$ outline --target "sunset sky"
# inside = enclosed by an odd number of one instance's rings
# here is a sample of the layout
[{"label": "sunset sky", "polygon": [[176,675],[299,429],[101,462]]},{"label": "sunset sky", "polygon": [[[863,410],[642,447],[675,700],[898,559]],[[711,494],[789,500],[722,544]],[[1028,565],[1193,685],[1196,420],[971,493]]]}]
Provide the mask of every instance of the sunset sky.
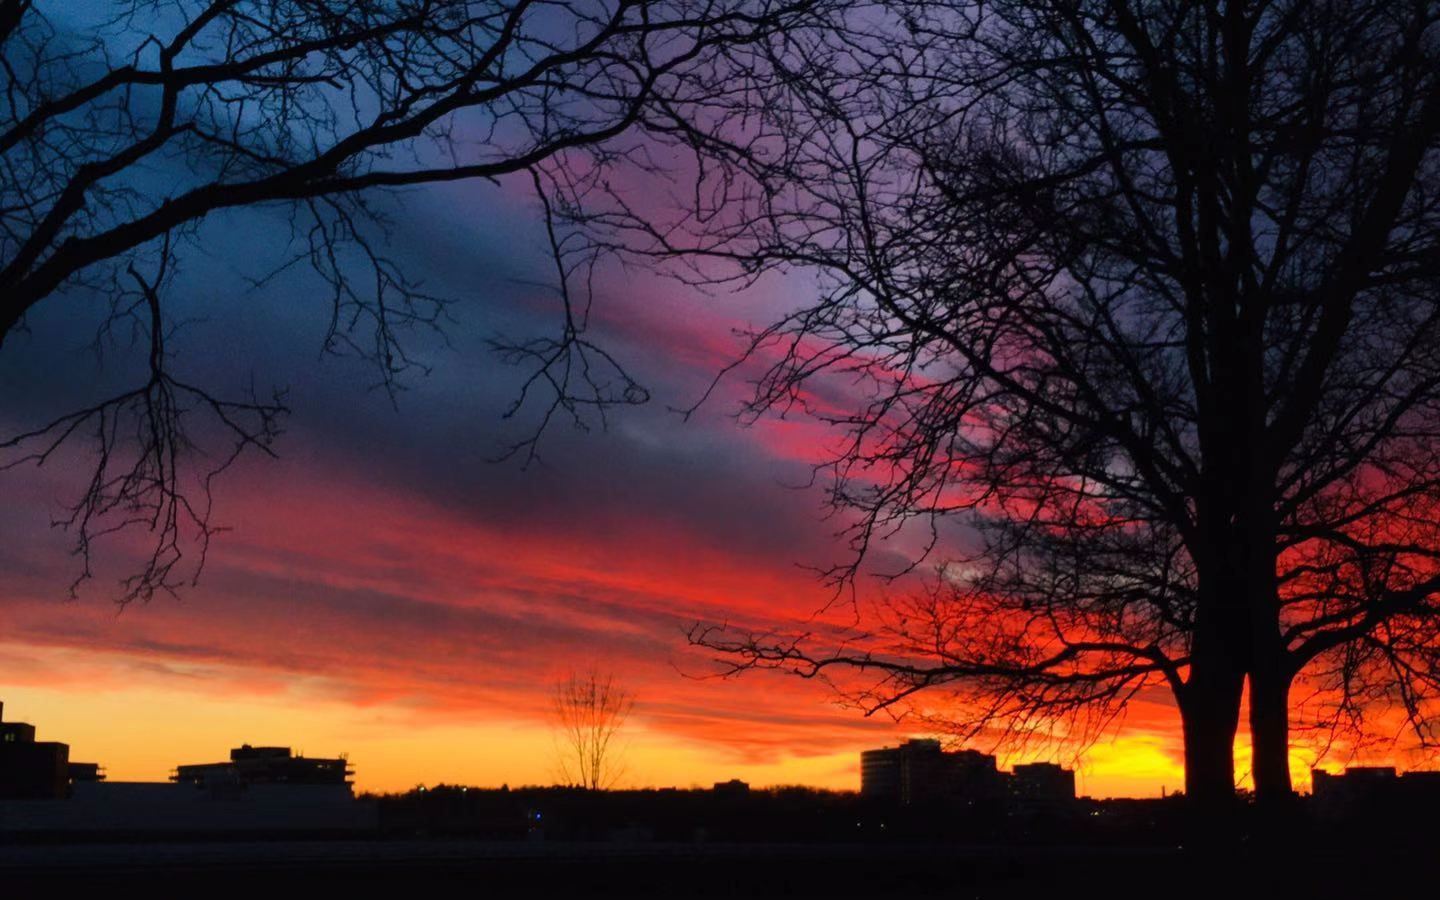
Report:
[{"label": "sunset sky", "polygon": [[[830,596],[806,567],[834,562],[843,551],[818,490],[798,488],[828,436],[804,419],[739,426],[732,416],[745,385],[735,378],[688,423],[667,408],[690,404],[740,346],[731,329],[764,320],[807,284],[800,278],[741,294],[706,296],[660,277],[611,274],[597,299],[597,333],[656,395],[648,407],[622,411],[603,434],[557,427],[545,436],[542,461],[529,467],[488,461],[530,424],[501,419],[518,380],[483,344],[494,333],[543,333],[559,314],[551,291],[526,284],[549,277],[532,200],[518,186],[444,188],[405,197],[394,252],[434,290],[456,296],[450,348],[416,336],[431,376],[412,378],[393,406],[362,362],[318,357],[327,306],[317,282],[299,274],[251,291],[244,284],[281,251],[264,211],[212,220],[200,234],[210,253],[190,252],[174,295],[199,319],[176,338],[180,373],[215,384],[287,385],[293,410],[277,461],[249,457],[218,486],[217,520],[234,529],[219,537],[197,588],[119,613],[109,601],[117,568],[102,569],[79,603],[63,599],[76,567],[65,532],[47,526],[74,485],[75,459],[4,473],[0,550],[0,694],[8,718],[35,722],[45,738],[69,741],[74,758],[103,762],[113,779],[162,779],[175,764],[219,758],[240,742],[286,744],[313,755],[349,753],[362,789],[397,789],[444,780],[483,784],[549,782],[555,775],[553,739],[546,717],[549,684],[574,666],[613,669],[638,696],[628,745],[628,784],[692,784],[729,778],[856,788],[859,750],[923,732],[914,724],[875,720],[839,706],[825,685],[767,673],[716,681],[706,654],[687,648],[682,629],[696,621],[786,626],[813,614]],[[57,298],[0,357],[6,429],[29,426],[123,379],[132,361],[119,351],[99,361],[85,346],[97,322],[90,297]],[[1182,783],[1174,715],[1158,696],[1137,706],[1117,741],[1094,747],[1081,764],[1082,789],[1095,794],[1152,794]]]},{"label": "sunset sky", "polygon": [[[485,785],[550,783],[557,772],[548,708],[550,684],[574,668],[612,669],[637,697],[627,736],[626,786],[707,784],[723,779],[857,789],[859,750],[926,733],[916,722],[862,717],[823,684],[765,672],[718,680],[707,653],[687,647],[684,630],[697,622],[788,629],[813,616],[831,596],[813,573],[846,553],[818,489],[802,487],[834,436],[805,418],[736,422],[745,372],[729,377],[692,418],[679,416],[743,347],[734,330],[767,323],[807,297],[813,286],[801,272],[738,292],[701,292],[659,275],[609,269],[599,283],[591,336],[622,360],[654,396],[650,405],[616,412],[605,431],[580,432],[559,421],[544,437],[538,464],[491,461],[534,426],[534,406],[504,419],[524,373],[502,365],[486,342],[497,333],[524,337],[552,333],[560,321],[552,268],[527,178],[413,191],[394,201],[390,252],[429,292],[456,298],[445,336],[414,334],[409,345],[432,372],[408,378],[392,400],[363,361],[319,354],[330,310],[322,283],[302,267],[250,288],[284,257],[288,226],[282,209],[215,215],[201,227],[168,299],[186,323],[171,341],[179,376],[217,389],[287,387],[292,412],[275,461],[250,454],[217,485],[215,520],[231,529],[217,538],[197,587],[119,612],[110,599],[128,547],[110,547],[79,602],[64,599],[79,565],[66,532],[49,527],[85,470],[77,453],[0,474],[0,697],[7,718],[34,722],[42,739],[68,741],[74,759],[101,762],[112,780],[163,780],[176,764],[215,760],[240,743],[289,745],[314,757],[348,753],[362,790],[396,790],[443,781]],[[143,360],[122,341],[97,357],[90,344],[105,311],[95,296],[79,290],[49,299],[0,353],[0,436],[27,430],[132,382]],[[1163,690],[1139,697],[1116,733],[1078,755],[1064,744],[1041,757],[1077,765],[1082,794],[1151,796],[1183,784],[1178,720]],[[862,604],[904,588],[864,575],[858,584]],[[882,570],[914,549],[902,540],[878,549],[871,567]],[[1306,787],[1312,755],[1296,753],[1296,779]]]}]

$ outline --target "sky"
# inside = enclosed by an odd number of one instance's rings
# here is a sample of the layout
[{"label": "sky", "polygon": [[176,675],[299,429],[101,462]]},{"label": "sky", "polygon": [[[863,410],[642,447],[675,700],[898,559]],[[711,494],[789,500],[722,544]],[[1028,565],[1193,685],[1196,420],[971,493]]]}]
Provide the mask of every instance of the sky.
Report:
[{"label": "sky", "polygon": [[[701,292],[661,273],[607,269],[598,284],[592,332],[653,394],[649,405],[616,411],[605,430],[578,431],[561,421],[544,434],[539,462],[493,461],[506,446],[532,432],[536,407],[505,419],[523,376],[488,349],[491,337],[551,334],[561,315],[537,208],[523,177],[497,184],[457,184],[412,191],[393,201],[389,251],[428,291],[455,298],[443,336],[414,334],[408,346],[430,372],[412,372],[392,397],[363,361],[320,353],[330,308],[321,282],[302,268],[252,287],[286,252],[282,210],[241,210],[211,217],[201,228],[166,296],[183,327],[170,342],[177,374],[224,392],[248,384],[285,387],[291,411],[274,460],[248,454],[217,485],[215,519],[229,529],[215,539],[197,585],[120,611],[109,599],[136,547],[127,534],[103,552],[96,578],[76,601],[64,596],[79,567],[66,532],[50,526],[86,470],[79,445],[42,466],[0,471],[0,693],[7,719],[33,722],[44,739],[69,742],[72,758],[100,762],[112,780],[163,780],[177,764],[218,760],[239,743],[287,745],[312,756],[349,755],[361,790],[390,791],[443,782],[491,786],[552,783],[559,769],[548,700],[555,680],[587,667],[612,672],[636,697],[624,734],[624,786],[705,785],[737,776],[754,784],[859,788],[859,751],[927,733],[916,721],[862,716],[822,683],[764,671],[720,679],[708,652],[687,645],[686,630],[699,623],[783,629],[803,626],[831,597],[812,570],[844,559],[845,545],[808,474],[835,436],[806,418],[737,421],[745,372],[726,379],[692,417],[678,415],[743,348],[735,330],[769,323],[815,289],[802,273],[737,292]],[[97,296],[78,289],[50,298],[0,352],[0,436],[25,431],[133,381],[140,354],[122,340],[97,355],[91,341],[106,309]],[[1165,693],[1142,694],[1114,733],[1082,751],[1062,743],[1037,757],[1076,766],[1082,794],[1149,797],[1183,784],[1178,719]],[[864,575],[857,585],[864,601],[903,588]],[[911,550],[902,541],[879,548],[871,565],[882,570]],[[1314,757],[1298,750],[1294,768],[1302,783]],[[1242,739],[1238,770],[1249,768]]]},{"label": "sky", "polygon": [[[596,334],[654,394],[648,406],[618,411],[605,430],[582,432],[561,424],[545,433],[538,463],[493,462],[499,451],[533,427],[533,409],[504,420],[521,376],[486,348],[491,335],[546,333],[558,316],[536,208],[521,185],[459,185],[413,192],[398,201],[393,253],[432,290],[456,298],[445,342],[417,334],[411,346],[432,371],[408,378],[392,401],[362,361],[319,354],[328,307],[317,280],[301,271],[253,290],[247,284],[283,251],[273,210],[234,213],[206,222],[169,295],[192,322],[172,342],[178,374],[213,385],[285,385],[292,410],[275,459],[247,456],[216,487],[216,520],[231,529],[217,537],[197,586],[118,611],[112,583],[134,547],[115,545],[78,601],[64,599],[77,565],[66,533],[49,525],[76,487],[81,455],[0,474],[0,696],[7,718],[34,722],[45,738],[68,741],[74,758],[100,761],[114,780],[163,779],[176,764],[217,759],[242,742],[289,745],[312,755],[349,754],[360,789],[397,790],[444,781],[483,785],[548,783],[556,777],[556,749],[548,709],[550,685],[573,669],[612,670],[637,698],[626,732],[626,785],[689,785],[729,779],[856,789],[859,750],[926,733],[919,725],[844,709],[827,685],[768,672],[720,680],[707,653],[688,646],[684,630],[697,623],[790,627],[816,613],[831,595],[808,567],[834,563],[846,552],[819,491],[802,484],[832,435],[804,418],[743,425],[734,418],[746,385],[734,377],[688,421],[670,408],[690,405],[742,346],[733,330],[762,322],[808,288],[801,276],[735,294],[705,294],[658,274],[610,271],[596,298]],[[133,355],[123,342],[98,357],[89,345],[99,315],[97,299],[78,291],[50,300],[0,355],[5,430],[29,428],[133,376]],[[1121,733],[1079,759],[1082,790],[1097,794],[1153,794],[1181,783],[1174,714],[1160,696],[1139,702]]]}]

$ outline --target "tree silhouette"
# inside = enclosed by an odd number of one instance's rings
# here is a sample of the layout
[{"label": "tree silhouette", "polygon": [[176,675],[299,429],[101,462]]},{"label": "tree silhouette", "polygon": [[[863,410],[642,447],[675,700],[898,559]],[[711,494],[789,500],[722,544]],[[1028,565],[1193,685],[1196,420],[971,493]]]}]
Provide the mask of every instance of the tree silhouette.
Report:
[{"label": "tree silhouette", "polygon": [[[331,315],[325,350],[355,353],[373,362],[386,389],[417,366],[403,339],[408,329],[438,329],[445,321],[446,299],[425,293],[385,251],[386,224],[375,193],[440,182],[526,176],[545,200],[567,206],[637,147],[612,144],[626,130],[683,130],[683,116],[718,88],[706,78],[717,55],[732,60],[806,18],[818,4],[802,0],[128,0],[111,4],[107,22],[66,25],[86,8],[45,12],[30,0],[0,0],[0,348],[13,341],[31,312],[59,292],[89,290],[106,308],[100,341],[127,336],[147,353],[149,377],[135,387],[0,441],[0,469],[47,463],[69,444],[89,440],[95,469],[61,523],[72,530],[83,567],[71,594],[89,577],[92,543],[119,530],[144,529],[152,536],[150,559],[122,583],[121,603],[172,590],[198,572],[210,535],[210,484],[243,450],[271,451],[287,410],[282,393],[223,397],[174,372],[167,291],[177,253],[204,238],[197,226],[213,213],[238,207],[277,206],[288,211],[294,259],[275,262],[309,264],[328,286]],[[557,336],[496,343],[508,359],[532,368],[524,396],[551,391],[544,418],[568,414],[578,426],[613,405],[641,402],[646,394],[611,356],[589,341],[566,286],[564,327]],[[182,563],[190,537],[200,549],[193,572]],[[562,287],[574,265],[561,261]]]},{"label": "tree silhouette", "polygon": [[634,695],[615,680],[613,674],[600,672],[593,668],[582,674],[573,672],[553,687],[552,710],[557,730],[557,746],[561,776],[565,783],[592,791],[611,788],[624,772],[622,749],[616,741],[634,706]]},{"label": "tree silhouette", "polygon": [[765,361],[748,415],[810,413],[840,430],[843,447],[821,467],[835,507],[855,513],[852,559],[829,574],[844,586],[882,538],[921,529],[932,552],[950,520],[968,526],[973,553],[957,552],[934,590],[885,604],[872,628],[798,635],[698,627],[690,636],[736,669],[776,667],[810,676],[860,670],[880,679],[853,695],[870,709],[901,708],[921,691],[950,690],[966,704],[962,732],[1095,734],[1108,728],[1138,691],[1168,687],[1183,723],[1187,794],[1218,803],[1234,794],[1232,751],[1247,683],[1257,798],[1267,803],[1288,798],[1292,687],[1306,686],[1305,724],[1361,730],[1376,708],[1402,709],[1418,738],[1430,741],[1440,665],[1440,144],[1440,10],[1430,3],[1203,2],[916,0],[855,13],[843,28],[805,33],[781,62],[791,76],[745,112],[762,138],[742,148],[712,138],[708,183],[727,185],[729,208],[662,225],[622,210],[602,225],[640,255],[702,260],[687,277],[710,281],[803,267],[821,273],[816,298],[752,337],[748,359]]}]

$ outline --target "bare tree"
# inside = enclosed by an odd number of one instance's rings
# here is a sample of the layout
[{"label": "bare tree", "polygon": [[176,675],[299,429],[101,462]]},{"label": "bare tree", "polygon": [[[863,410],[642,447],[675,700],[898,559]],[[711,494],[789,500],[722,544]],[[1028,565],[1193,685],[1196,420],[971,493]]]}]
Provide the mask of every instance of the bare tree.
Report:
[{"label": "bare tree", "polygon": [[624,773],[623,750],[616,741],[634,707],[634,695],[617,681],[611,673],[602,673],[592,668],[583,673],[572,672],[553,687],[552,708],[557,734],[558,762],[562,778],[567,784],[591,790],[601,790],[611,788]]},{"label": "bare tree", "polygon": [[[83,567],[71,594],[89,577],[92,543],[118,530],[145,529],[153,537],[148,562],[122,583],[121,603],[172,590],[197,574],[211,533],[210,484],[244,450],[271,452],[287,409],[280,392],[224,397],[174,371],[174,317],[166,300],[177,255],[206,236],[198,226],[215,212],[239,207],[274,206],[288,214],[294,256],[275,265],[308,264],[330,288],[327,351],[357,353],[373,363],[386,389],[420,364],[406,352],[406,331],[442,327],[448,299],[428,294],[386,252],[387,223],[376,193],[446,181],[525,177],[546,201],[573,205],[588,184],[637,151],[613,140],[631,129],[672,131],[718,87],[708,77],[717,57],[735,61],[805,20],[819,4],[803,0],[139,0],[112,3],[108,21],[74,23],[85,10],[24,0],[0,0],[0,348],[14,341],[30,313],[58,293],[88,291],[104,306],[100,342],[125,337],[148,358],[149,377],[134,387],[0,440],[0,469],[50,462],[63,447],[88,439],[96,465],[61,523],[72,531]],[[524,398],[549,392],[544,418],[563,414],[582,426],[613,405],[642,402],[646,393],[609,354],[585,337],[585,312],[567,284],[577,262],[572,258],[559,271],[567,310],[558,336],[496,342],[509,359],[533,368]],[[183,562],[190,538],[200,547],[193,569]]]},{"label": "bare tree", "polygon": [[1317,692],[1310,724],[1361,730],[1376,707],[1403,710],[1420,741],[1431,741],[1440,669],[1440,155],[1440,8],[1429,2],[1134,2],[1130,0],[901,0],[855,11],[844,26],[802,34],[774,64],[790,74],[731,110],[753,139],[740,147],[719,129],[691,142],[711,159],[694,197],[724,190],[730,205],[660,225],[621,206],[599,226],[641,255],[689,259],[693,279],[749,278],[778,267],[819,272],[815,298],[753,337],[750,357],[766,363],[747,414],[810,412],[845,434],[844,448],[822,467],[836,508],[856,513],[852,560],[830,573],[843,587],[879,540],[917,528],[954,557],[936,590],[882,607],[875,627],[792,635],[697,627],[690,637],[739,669],[771,666],[812,676],[858,670],[881,679],[853,695],[871,710],[897,708],[923,692],[950,691],[969,709],[957,724],[966,734],[1104,731],[1141,690],[1169,689],[1184,727],[1187,794],[1218,803],[1234,793],[1233,744],[1247,683],[1257,794],[1265,802],[1287,798],[1292,686]]}]

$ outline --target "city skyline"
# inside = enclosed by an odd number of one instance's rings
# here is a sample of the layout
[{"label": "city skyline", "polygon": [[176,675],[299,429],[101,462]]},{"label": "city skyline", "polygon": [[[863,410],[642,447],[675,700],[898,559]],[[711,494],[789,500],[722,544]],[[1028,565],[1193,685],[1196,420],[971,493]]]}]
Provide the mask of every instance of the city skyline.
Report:
[{"label": "city skyline", "polygon": [[[343,786],[347,796],[411,793],[432,788],[506,790],[512,783],[480,784],[449,776],[392,789],[365,787],[348,752],[329,757],[284,745],[243,743],[229,748],[226,760],[171,762],[163,777],[138,777],[123,769],[114,773],[104,762],[79,762],[68,741],[28,722],[6,717],[0,700],[0,746],[23,753],[13,761],[4,789],[5,797],[65,799],[80,781],[150,788],[173,784],[223,792],[230,783],[284,783]],[[995,755],[963,747],[947,747],[938,739],[910,737],[892,744],[864,748],[849,762],[856,784],[829,785],[755,784],[761,790],[801,787],[846,793],[896,808],[951,803],[1037,802],[1042,806],[1055,801],[1132,799],[1087,793],[1075,770],[1048,761],[1009,762],[1007,772]],[[1375,791],[1433,792],[1440,783],[1440,771],[1422,768],[1403,771],[1394,766],[1351,766],[1311,769],[1307,792],[1329,808]],[[605,791],[707,791],[703,783],[659,785],[636,780],[596,789],[561,774],[550,782],[514,781],[515,790],[562,788]],[[742,778],[713,781],[708,790],[718,793],[748,792],[752,786]]]}]

